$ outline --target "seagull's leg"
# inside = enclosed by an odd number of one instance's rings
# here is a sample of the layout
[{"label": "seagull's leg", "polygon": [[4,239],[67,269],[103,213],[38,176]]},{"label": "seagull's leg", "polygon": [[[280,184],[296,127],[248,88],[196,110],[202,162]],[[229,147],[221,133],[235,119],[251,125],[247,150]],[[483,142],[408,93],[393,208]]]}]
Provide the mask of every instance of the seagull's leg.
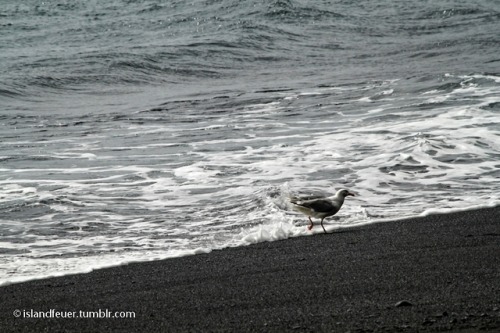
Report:
[{"label": "seagull's leg", "polygon": [[311,224],[309,225],[308,226],[308,230],[311,230],[312,229],[314,225],[312,220],[310,216],[308,217]]},{"label": "seagull's leg", "polygon": [[324,227],[323,224],[324,217],[323,219],[322,217],[321,221],[321,225],[326,235],[328,233]]}]

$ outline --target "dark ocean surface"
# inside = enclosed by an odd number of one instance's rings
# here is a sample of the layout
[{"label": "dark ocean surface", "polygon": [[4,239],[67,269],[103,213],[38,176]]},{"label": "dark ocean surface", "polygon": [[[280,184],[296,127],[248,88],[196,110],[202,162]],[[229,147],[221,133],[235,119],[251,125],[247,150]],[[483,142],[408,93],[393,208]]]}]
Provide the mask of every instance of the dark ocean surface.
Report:
[{"label": "dark ocean surface", "polygon": [[158,259],[310,234],[305,217],[291,210],[286,200],[290,194],[332,193],[345,187],[356,193],[326,225],[328,230],[420,215],[496,205],[500,203],[500,1],[251,1],[23,1],[3,0],[0,11],[0,284],[78,272],[127,262]]}]

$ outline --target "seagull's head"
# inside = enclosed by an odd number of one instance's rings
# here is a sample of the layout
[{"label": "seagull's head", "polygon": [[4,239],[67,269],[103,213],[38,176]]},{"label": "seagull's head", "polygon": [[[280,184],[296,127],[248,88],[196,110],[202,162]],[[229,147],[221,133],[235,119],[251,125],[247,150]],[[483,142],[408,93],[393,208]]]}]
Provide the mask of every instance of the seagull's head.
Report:
[{"label": "seagull's head", "polygon": [[339,189],[341,190],[337,191],[336,196],[339,197],[344,198],[348,196],[356,196],[353,193],[348,191],[349,190],[343,189]]}]

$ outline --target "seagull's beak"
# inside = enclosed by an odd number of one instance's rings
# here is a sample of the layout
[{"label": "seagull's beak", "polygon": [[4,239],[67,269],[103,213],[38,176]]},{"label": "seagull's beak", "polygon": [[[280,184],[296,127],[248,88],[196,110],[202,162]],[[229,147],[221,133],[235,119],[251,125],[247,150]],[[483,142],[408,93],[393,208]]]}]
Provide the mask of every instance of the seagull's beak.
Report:
[{"label": "seagull's beak", "polygon": [[352,197],[356,196],[351,192],[349,192],[348,191],[347,196],[354,196]]}]

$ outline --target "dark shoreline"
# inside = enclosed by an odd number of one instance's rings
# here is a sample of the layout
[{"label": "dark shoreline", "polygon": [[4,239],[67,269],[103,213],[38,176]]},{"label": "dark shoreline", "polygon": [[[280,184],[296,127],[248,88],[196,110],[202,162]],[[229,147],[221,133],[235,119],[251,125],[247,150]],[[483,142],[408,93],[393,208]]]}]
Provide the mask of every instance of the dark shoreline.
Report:
[{"label": "dark shoreline", "polygon": [[[211,253],[152,262],[140,263],[94,271],[90,273],[33,281],[0,287],[0,332],[102,332],[257,331],[360,332],[383,331],[458,331],[463,332],[500,331],[500,207],[491,208],[384,223],[343,230],[327,235],[322,234],[217,251]],[[85,311],[130,311],[135,313],[135,318],[69,318],[16,318],[13,313],[17,308],[27,314],[30,310],[62,313]]]}]

